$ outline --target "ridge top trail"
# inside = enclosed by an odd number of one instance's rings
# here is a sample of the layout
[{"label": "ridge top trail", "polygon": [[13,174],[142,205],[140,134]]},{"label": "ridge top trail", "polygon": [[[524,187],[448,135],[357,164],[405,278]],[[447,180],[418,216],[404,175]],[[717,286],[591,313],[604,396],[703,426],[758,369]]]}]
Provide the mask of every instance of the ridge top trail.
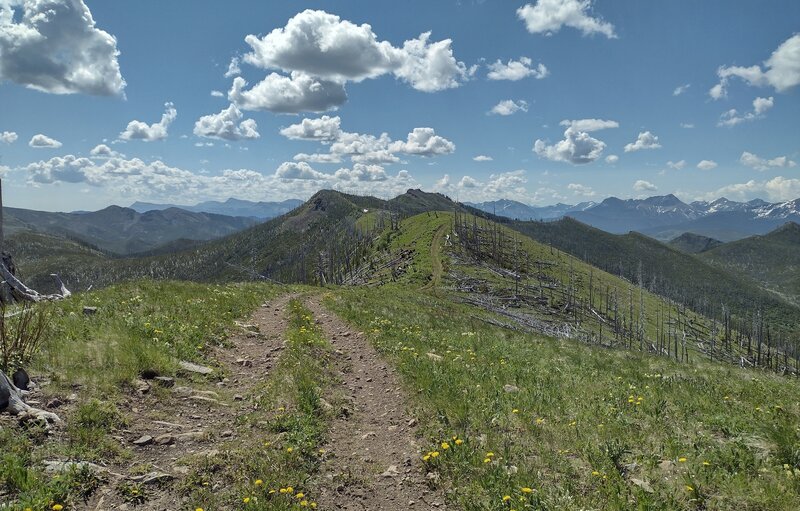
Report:
[{"label": "ridge top trail", "polygon": [[312,312],[323,332],[334,348],[337,355],[334,362],[345,394],[350,404],[350,413],[336,419],[330,426],[326,448],[330,455],[320,469],[320,493],[319,504],[322,509],[367,510],[447,509],[444,496],[428,487],[419,458],[420,450],[415,438],[414,420],[406,411],[407,400],[398,375],[378,353],[362,333],[357,332],[322,305],[319,295],[306,299],[306,305]]}]

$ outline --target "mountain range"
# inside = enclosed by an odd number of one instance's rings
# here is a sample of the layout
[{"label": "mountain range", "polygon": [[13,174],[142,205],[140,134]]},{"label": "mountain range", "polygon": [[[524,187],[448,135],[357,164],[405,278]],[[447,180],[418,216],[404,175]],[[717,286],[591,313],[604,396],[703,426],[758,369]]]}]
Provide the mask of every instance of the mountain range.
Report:
[{"label": "mountain range", "polygon": [[573,206],[561,204],[547,207],[534,207],[513,201],[505,200],[472,204],[476,209],[513,219],[526,220],[554,220],[567,216],[610,233],[621,234],[636,231],[664,241],[670,240],[688,232],[716,239],[724,242],[741,239],[749,236],[765,234],[790,221],[800,222],[800,199],[772,204],[757,198],[747,202],[738,202],[723,198],[710,202],[698,201],[687,204],[670,194],[642,199],[620,199],[612,196],[599,203],[586,202]]},{"label": "mountain range", "polygon": [[265,220],[279,216],[292,210],[301,205],[304,201],[297,199],[290,199],[279,202],[257,202],[231,198],[223,202],[217,201],[207,201],[192,205],[158,204],[138,201],[132,204],[130,208],[142,214],[150,211],[177,208],[196,213],[209,213],[221,215],[255,218],[261,220]]}]

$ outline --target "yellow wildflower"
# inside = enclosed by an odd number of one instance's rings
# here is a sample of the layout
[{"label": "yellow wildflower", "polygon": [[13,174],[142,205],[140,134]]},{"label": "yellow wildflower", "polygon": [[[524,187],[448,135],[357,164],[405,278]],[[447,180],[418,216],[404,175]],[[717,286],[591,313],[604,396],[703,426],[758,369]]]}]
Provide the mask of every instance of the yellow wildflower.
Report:
[{"label": "yellow wildflower", "polygon": [[533,491],[533,489],[529,487],[523,487],[522,489],[521,487],[521,492],[524,493],[532,493]]},{"label": "yellow wildflower", "polygon": [[450,447],[449,443],[445,442],[442,442],[441,445],[442,450],[446,450],[450,448]]},{"label": "yellow wildflower", "polygon": [[512,413],[517,414],[519,413],[519,409],[516,409],[516,408],[512,410]]},{"label": "yellow wildflower", "polygon": [[694,490],[693,486],[687,485],[685,487],[688,492],[693,492]]},{"label": "yellow wildflower", "polygon": [[263,483],[264,482],[260,479],[258,479],[253,483],[257,486],[261,486]]},{"label": "yellow wildflower", "polygon": [[483,461],[483,463],[490,463],[491,461],[491,459],[489,458],[485,458]]},{"label": "yellow wildflower", "polygon": [[463,440],[461,439],[456,439],[455,442],[456,445],[461,445],[463,444]]},{"label": "yellow wildflower", "polygon": [[440,453],[438,451],[434,451],[430,454],[432,458],[434,458],[438,457]]},{"label": "yellow wildflower", "polygon": [[59,511],[63,510],[63,506],[60,504],[54,504],[52,507],[53,510],[55,511]]},{"label": "yellow wildflower", "polygon": [[251,499],[249,498],[251,497],[246,497],[244,498],[243,499],[243,503],[245,503],[245,504],[249,503]]},{"label": "yellow wildflower", "polygon": [[291,453],[293,452],[293,448],[291,447],[289,447],[286,449],[287,453]]},{"label": "yellow wildflower", "polygon": [[507,501],[511,500],[511,497],[508,495],[506,495],[502,497],[503,502],[507,502]]},{"label": "yellow wildflower", "polygon": [[687,458],[685,457],[681,457],[677,460],[681,463],[683,463],[687,461]]}]

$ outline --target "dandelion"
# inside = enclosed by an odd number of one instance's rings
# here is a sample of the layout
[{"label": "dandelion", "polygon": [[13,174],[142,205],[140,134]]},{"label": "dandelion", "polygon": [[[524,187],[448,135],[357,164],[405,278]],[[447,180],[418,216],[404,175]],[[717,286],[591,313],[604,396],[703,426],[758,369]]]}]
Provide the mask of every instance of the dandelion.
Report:
[{"label": "dandelion", "polygon": [[52,507],[53,510],[55,511],[59,511],[63,510],[63,506],[60,504],[54,504]]},{"label": "dandelion", "polygon": [[463,440],[461,439],[457,439],[453,442],[456,443],[454,444],[459,446],[463,444]]},{"label": "dandelion", "polygon": [[437,451],[434,451],[430,454],[432,458],[435,458],[439,456],[441,454]]},{"label": "dandelion", "polygon": [[446,450],[450,448],[450,446],[448,442],[442,442],[441,444],[441,448],[442,450]]},{"label": "dandelion", "polygon": [[258,479],[253,483],[257,486],[259,486],[263,485],[263,481],[260,479]]},{"label": "dandelion", "polygon": [[491,463],[491,459],[487,457],[483,461],[484,464]]},{"label": "dandelion", "polygon": [[486,455],[487,458],[491,458],[495,456],[496,455],[492,452],[487,452]]},{"label": "dandelion", "polygon": [[315,502],[311,502],[310,505],[311,508],[316,509],[317,507],[317,503]]},{"label": "dandelion", "polygon": [[533,489],[529,487],[523,487],[522,489],[521,487],[521,492],[527,494],[529,494],[533,492]]},{"label": "dandelion", "polygon": [[693,492],[694,490],[693,486],[687,485],[685,487],[688,492]]},{"label": "dandelion", "polygon": [[506,495],[502,497],[503,502],[507,502],[511,500],[511,497],[508,495]]},{"label": "dandelion", "polygon": [[516,409],[516,408],[512,410],[512,413],[517,414],[519,413],[519,409]]},{"label": "dandelion", "polygon": [[687,458],[685,457],[681,457],[677,460],[681,463],[683,463],[687,461]]},{"label": "dandelion", "polygon": [[285,488],[280,488],[279,491],[282,495],[283,494],[287,493],[287,489]]},{"label": "dandelion", "polygon": [[427,454],[422,457],[422,460],[426,462],[430,460],[430,456],[431,455]]},{"label": "dandelion", "polygon": [[600,474],[598,471],[597,471],[592,471],[592,475],[596,477],[601,475]]},{"label": "dandelion", "polygon": [[294,488],[292,486],[288,486],[286,489],[287,493],[292,493],[294,492]]},{"label": "dandelion", "polygon": [[250,497],[246,497],[242,499],[244,504],[248,504],[250,501],[251,500]]},{"label": "dandelion", "polygon": [[291,453],[293,452],[293,448],[292,447],[288,447],[286,450],[287,453]]},{"label": "dandelion", "polygon": [[299,492],[294,496],[298,499],[302,499],[305,496],[304,493],[300,492]]}]

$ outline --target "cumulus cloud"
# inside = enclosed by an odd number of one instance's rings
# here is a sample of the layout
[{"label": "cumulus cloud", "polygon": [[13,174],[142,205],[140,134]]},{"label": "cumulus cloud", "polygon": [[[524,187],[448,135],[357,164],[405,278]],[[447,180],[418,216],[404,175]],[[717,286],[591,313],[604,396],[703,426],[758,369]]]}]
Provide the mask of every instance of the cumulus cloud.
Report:
[{"label": "cumulus cloud", "polygon": [[122,140],[142,140],[146,142],[166,139],[168,135],[168,128],[177,116],[177,111],[170,101],[165,104],[165,111],[160,121],[149,125],[144,122],[136,120],[130,121],[124,131],[120,133],[119,138]]},{"label": "cumulus cloud", "polygon": [[591,163],[601,157],[602,153],[606,146],[605,143],[589,135],[588,132],[578,130],[571,126],[564,131],[564,139],[552,145],[548,145],[544,140],[537,139],[534,144],[533,151],[542,157],[552,161],[567,162],[575,165]]},{"label": "cumulus cloud", "polygon": [[668,167],[675,170],[682,170],[686,165],[686,161],[684,160],[680,160],[675,162],[671,161],[668,161],[667,164]]},{"label": "cumulus cloud", "polygon": [[474,157],[473,158],[474,161],[482,162],[489,161],[493,161],[493,159],[491,156],[483,155],[478,155]]},{"label": "cumulus cloud", "polygon": [[452,154],[455,150],[455,144],[445,138],[435,134],[435,129],[426,127],[415,128],[410,134],[408,134],[406,142],[397,141],[392,143],[388,149],[392,152],[398,152],[426,157],[437,155]]},{"label": "cumulus cloud", "polygon": [[746,151],[741,154],[740,163],[759,171],[765,171],[771,168],[787,168],[794,167],[797,165],[795,161],[791,160],[786,156],[780,156],[770,159],[761,158],[752,153]]},{"label": "cumulus cloud", "polygon": [[4,132],[0,132],[0,143],[13,144],[18,138],[17,132],[6,131],[2,131]]},{"label": "cumulus cloud", "polygon": [[633,184],[633,189],[640,192],[649,191],[647,192],[653,191],[657,191],[657,186],[647,181],[643,180],[638,180]]},{"label": "cumulus cloud", "polygon": [[612,128],[618,128],[619,126],[618,122],[610,120],[606,120],[590,118],[589,119],[569,120],[562,120],[559,125],[566,127],[571,127],[579,131],[589,132]]},{"label": "cumulus cloud", "polygon": [[527,4],[517,10],[517,16],[525,23],[527,30],[531,33],[542,33],[549,36],[559,31],[564,26],[579,30],[585,35],[601,34],[609,38],[616,38],[613,24],[604,21],[600,18],[591,16],[592,0],[539,0],[534,4]]},{"label": "cumulus cloud", "polygon": [[772,87],[778,92],[785,92],[800,84],[800,34],[795,34],[780,45],[762,65],[753,65],[748,67],[738,66],[721,66],[717,71],[720,82],[710,89],[709,95],[716,100],[727,96],[727,88],[731,79],[736,77],[741,79],[751,86],[762,87]]},{"label": "cumulus cloud", "polygon": [[532,75],[535,79],[542,79],[548,76],[549,72],[545,65],[541,63],[532,68],[533,61],[528,57],[521,57],[518,61],[510,60],[505,64],[499,59],[494,63],[488,65],[489,71],[487,78],[491,80],[504,80],[517,81]]},{"label": "cumulus cloud", "polygon": [[528,110],[528,103],[523,100],[514,101],[509,99],[501,101],[490,110],[487,114],[505,116],[512,115],[520,111],[527,112]]},{"label": "cumulus cloud", "polygon": [[224,77],[228,78],[232,77],[237,76],[241,74],[240,63],[240,57],[233,57],[230,62],[226,71]]},{"label": "cumulus cloud", "polygon": [[338,107],[347,101],[347,95],[343,84],[316,78],[301,72],[292,72],[288,77],[276,73],[272,73],[248,90],[246,81],[241,77],[236,77],[228,94],[228,99],[244,110],[266,110],[276,113],[292,114],[302,112],[324,112]]},{"label": "cumulus cloud", "polygon": [[673,96],[678,96],[684,93],[690,88],[691,84],[687,83],[688,84],[684,84],[677,87],[673,90]]},{"label": "cumulus cloud", "polygon": [[710,170],[716,168],[718,165],[715,161],[711,160],[702,160],[697,164],[697,168],[701,170]]},{"label": "cumulus cloud", "polygon": [[741,114],[735,109],[731,109],[721,115],[717,125],[731,127],[745,122],[763,118],[765,113],[774,106],[774,101],[773,97],[766,98],[758,97],[753,100],[753,111]]},{"label": "cumulus cloud", "polygon": [[596,195],[595,191],[590,187],[585,185],[574,183],[570,183],[567,187],[573,194],[585,197],[591,197]]},{"label": "cumulus cloud", "polygon": [[112,150],[108,145],[104,144],[99,144],[93,148],[90,152],[90,156],[100,158],[113,158],[122,157],[122,155],[116,151]]},{"label": "cumulus cloud", "polygon": [[7,80],[44,92],[59,94],[81,93],[95,95],[122,95],[126,84],[121,75],[117,58],[119,54],[115,37],[97,27],[90,11],[83,0],[6,1],[0,2],[0,81]]},{"label": "cumulus cloud", "polygon": [[212,90],[209,94],[213,97],[225,97],[225,95],[223,92],[216,90]]},{"label": "cumulus cloud", "polygon": [[292,140],[303,140],[332,141],[337,139],[342,134],[340,117],[323,116],[316,119],[305,118],[300,123],[294,124],[280,130],[280,134]]},{"label": "cumulus cloud", "polygon": [[469,68],[453,56],[451,39],[431,42],[431,32],[424,32],[416,38],[405,41],[402,47],[396,47],[387,41],[379,41],[369,24],[358,25],[323,11],[308,9],[292,17],[284,27],[276,28],[264,36],[248,35],[245,40],[252,50],[241,58],[244,62],[263,69],[280,71],[290,76],[272,73],[250,90],[245,90],[246,83],[238,76],[229,98],[245,109],[264,109],[280,113],[297,113],[302,111],[323,112],[343,104],[347,99],[344,87],[349,80],[356,82],[391,74],[420,91],[433,92],[456,87],[474,73],[475,67]]},{"label": "cumulus cloud", "polygon": [[467,175],[464,175],[457,185],[461,188],[471,189],[473,188],[477,188],[482,184],[477,180]]},{"label": "cumulus cloud", "polygon": [[193,131],[195,135],[206,138],[221,139],[232,141],[239,140],[250,140],[259,138],[260,134],[257,130],[257,124],[255,120],[251,119],[247,119],[243,120],[243,114],[234,104],[230,104],[228,108],[223,110],[216,114],[212,114],[200,117],[196,122]]},{"label": "cumulus cloud", "polygon": [[60,148],[63,144],[59,141],[49,137],[43,134],[37,134],[32,137],[28,145],[33,148]]},{"label": "cumulus cloud", "polygon": [[234,196],[256,200],[265,200],[265,195],[271,200],[302,197],[308,197],[323,187],[364,194],[399,194],[409,188],[420,186],[407,171],[401,170],[395,175],[387,175],[378,168],[356,165],[337,175],[318,172],[306,164],[282,164],[274,173],[266,175],[249,169],[227,169],[216,175],[195,172],[171,166],[159,160],[149,162],[136,158],[131,159],[117,158],[102,159],[98,157],[88,158],[68,155],[32,163],[19,169],[27,173],[30,183],[40,186],[58,182],[83,183],[98,187],[107,187],[116,193],[142,200],[156,199],[189,202],[212,199],[219,200]]},{"label": "cumulus cloud", "polygon": [[615,164],[619,161],[619,157],[616,155],[615,155],[611,154],[613,155],[608,155],[605,159],[606,162],[610,164]]},{"label": "cumulus cloud", "polygon": [[648,131],[644,132],[640,132],[635,142],[626,144],[624,147],[624,152],[633,152],[641,150],[661,148],[661,146],[658,142],[658,137],[654,135],[651,132]]},{"label": "cumulus cloud", "polygon": [[293,160],[298,161],[303,161],[313,163],[341,163],[341,156],[337,154],[325,153],[316,153],[312,154],[304,153],[299,153],[293,156]]},{"label": "cumulus cloud", "polygon": [[778,176],[771,179],[764,181],[751,180],[744,183],[734,183],[721,188],[704,196],[705,200],[711,200],[723,196],[728,197],[734,200],[748,200],[756,198],[765,198],[770,201],[779,202],[793,200],[800,197],[800,179]]}]

